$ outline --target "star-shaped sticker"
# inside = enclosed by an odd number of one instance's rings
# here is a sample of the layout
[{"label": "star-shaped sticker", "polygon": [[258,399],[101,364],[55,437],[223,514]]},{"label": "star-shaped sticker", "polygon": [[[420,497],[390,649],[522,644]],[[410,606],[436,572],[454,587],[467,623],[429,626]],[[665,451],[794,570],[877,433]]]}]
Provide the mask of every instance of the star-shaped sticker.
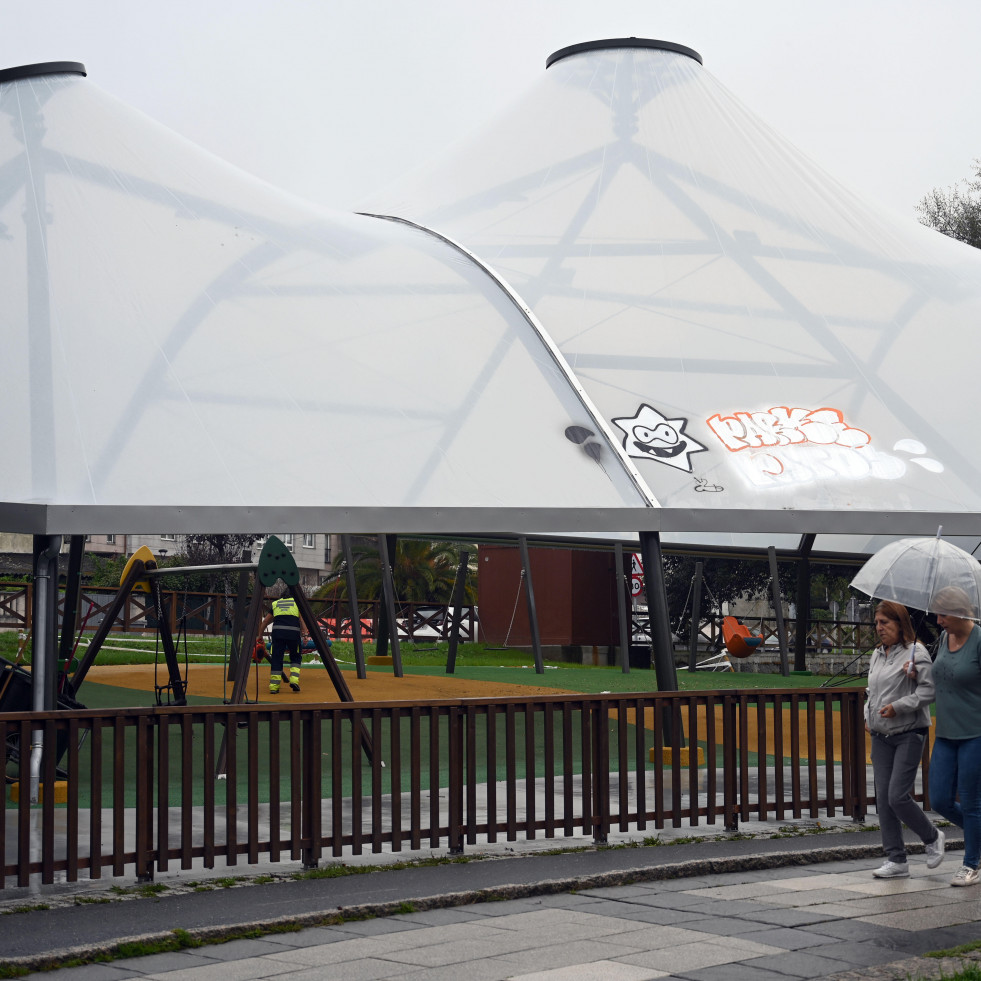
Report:
[{"label": "star-shaped sticker", "polygon": [[684,418],[669,419],[648,404],[641,404],[634,416],[612,419],[613,423],[624,432],[623,446],[629,457],[662,463],[692,473],[690,454],[707,449],[684,432],[688,420]]}]

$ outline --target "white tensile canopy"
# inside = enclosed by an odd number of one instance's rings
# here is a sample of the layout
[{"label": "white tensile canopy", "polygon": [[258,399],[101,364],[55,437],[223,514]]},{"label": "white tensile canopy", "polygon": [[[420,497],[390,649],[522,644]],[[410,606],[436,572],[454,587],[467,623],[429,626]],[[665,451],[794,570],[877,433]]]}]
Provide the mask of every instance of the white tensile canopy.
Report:
[{"label": "white tensile canopy", "polygon": [[973,427],[976,397],[970,335],[981,315],[981,254],[915,224],[869,208],[796,152],[730,96],[687,48],[630,38],[565,49],[517,106],[446,159],[374,198],[364,210],[399,220],[325,212],[243,174],[101,92],[71,64],[0,74],[0,307],[6,400],[18,419],[4,427],[0,527],[15,532],[265,531],[276,526],[437,534],[662,532],[664,542],[795,547],[802,533],[838,536],[827,551],[871,551],[882,536],[944,533],[971,547],[981,503]]},{"label": "white tensile canopy", "polygon": [[[466,253],[432,235],[403,224],[316,209],[246,175],[101,92],[73,62],[0,72],[0,329],[4,360],[0,528],[25,533],[266,531],[277,527],[427,533],[549,530],[591,521],[609,529],[641,527],[654,502],[555,351],[514,297]],[[569,427],[590,436],[576,443],[564,434]]]},{"label": "white tensile canopy", "polygon": [[573,46],[553,55],[543,76],[510,110],[440,159],[367,201],[362,211],[402,217],[451,237],[482,257],[529,304],[659,502],[664,542],[797,544],[796,532],[818,533],[817,550],[872,551],[888,536],[935,533],[938,525],[968,547],[977,542],[981,481],[975,425],[979,400],[973,336],[981,319],[981,253],[907,220],[870,207],[814,165],[739,103],[704,67],[697,53],[666,42],[624,39]]}]

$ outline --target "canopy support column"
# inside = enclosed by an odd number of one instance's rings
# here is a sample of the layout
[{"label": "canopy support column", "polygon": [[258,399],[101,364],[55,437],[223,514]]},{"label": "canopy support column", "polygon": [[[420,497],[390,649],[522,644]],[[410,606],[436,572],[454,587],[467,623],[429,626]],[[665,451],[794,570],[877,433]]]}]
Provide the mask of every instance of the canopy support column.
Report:
[{"label": "canopy support column", "polygon": [[614,559],[617,591],[617,605],[618,615],[621,669],[622,673],[630,673],[629,653],[631,630],[631,614],[626,594],[625,581],[626,573],[624,565],[624,555],[622,543],[615,544],[615,555]]},{"label": "canopy support column", "polygon": [[[58,557],[62,542],[61,535],[45,536],[35,535],[33,548],[35,577],[33,620],[32,678],[32,708],[34,712],[51,711],[56,707],[56,675],[57,647],[55,643],[56,628],[58,569]],[[32,804],[40,801],[40,776],[45,745],[43,728],[33,731],[30,761],[30,797]],[[52,745],[47,749],[53,753],[56,747]]]},{"label": "canopy support column", "polygon": [[[678,691],[678,683],[670,628],[668,603],[663,571],[663,559],[659,534],[654,532],[641,532],[640,537],[641,556],[644,569],[645,587],[648,603],[648,617],[657,687],[658,691]],[[672,725],[672,713],[665,713],[663,721],[663,746],[673,749],[685,747],[685,738],[682,729],[676,732]]]},{"label": "canopy support column", "polygon": [[658,691],[678,691],[678,686],[669,619],[668,603],[663,571],[663,560],[659,534],[655,532],[643,532],[639,535],[644,570],[653,657]]}]

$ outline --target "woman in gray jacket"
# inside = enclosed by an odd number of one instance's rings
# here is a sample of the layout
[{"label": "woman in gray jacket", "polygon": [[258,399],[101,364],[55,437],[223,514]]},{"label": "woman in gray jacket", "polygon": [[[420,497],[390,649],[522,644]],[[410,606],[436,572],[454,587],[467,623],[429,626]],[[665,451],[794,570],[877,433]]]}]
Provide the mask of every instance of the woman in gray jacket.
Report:
[{"label": "woman in gray jacket", "polygon": [[912,790],[931,722],[929,708],[935,693],[930,655],[917,641],[908,611],[904,606],[885,600],[876,606],[875,625],[880,644],[873,652],[870,666],[865,714],[866,728],[872,735],[872,759],[876,792],[876,802],[886,862],[872,873],[877,878],[909,877],[902,827],[904,822],[926,844],[927,868],[935,868],[944,860],[944,833],[936,828],[912,797]]}]

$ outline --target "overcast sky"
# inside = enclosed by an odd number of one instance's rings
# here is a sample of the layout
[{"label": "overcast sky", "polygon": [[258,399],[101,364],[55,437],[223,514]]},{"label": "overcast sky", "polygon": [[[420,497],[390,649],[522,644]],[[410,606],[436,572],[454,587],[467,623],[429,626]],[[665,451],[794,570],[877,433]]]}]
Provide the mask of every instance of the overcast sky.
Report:
[{"label": "overcast sky", "polygon": [[679,42],[700,51],[706,68],[747,106],[840,180],[867,197],[912,217],[915,203],[934,186],[947,186],[970,173],[974,157],[981,157],[981,3],[971,0],[523,0],[269,0],[0,0],[0,68],[53,60],[82,61],[96,85],[248,171],[319,203],[344,209],[440,151],[505,108],[543,73],[546,55],[566,45],[603,38],[635,36]]}]

